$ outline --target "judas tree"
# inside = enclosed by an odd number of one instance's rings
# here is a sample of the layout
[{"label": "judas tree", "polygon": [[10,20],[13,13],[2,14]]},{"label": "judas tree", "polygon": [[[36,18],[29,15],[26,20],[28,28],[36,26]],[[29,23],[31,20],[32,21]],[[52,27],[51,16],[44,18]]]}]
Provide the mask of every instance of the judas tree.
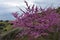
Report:
[{"label": "judas tree", "polygon": [[[12,15],[16,18],[13,22],[12,20],[13,26],[14,28],[18,28],[16,27],[22,28],[22,32],[21,30],[20,33],[18,33],[16,37],[21,37],[25,35],[28,35],[29,36],[29,40],[33,40],[32,37],[37,38],[43,36],[48,36],[50,32],[51,33],[59,32],[60,30],[60,14],[57,13],[55,9],[56,8],[52,8],[50,7],[46,9],[42,9],[40,6],[40,8],[36,6],[33,5],[31,8],[25,0],[24,2],[26,3],[26,7],[27,5],[26,11],[23,11],[20,7],[19,9],[23,12],[22,15],[20,15],[16,12],[11,14],[14,14]],[[54,38],[53,40],[55,40]]]}]

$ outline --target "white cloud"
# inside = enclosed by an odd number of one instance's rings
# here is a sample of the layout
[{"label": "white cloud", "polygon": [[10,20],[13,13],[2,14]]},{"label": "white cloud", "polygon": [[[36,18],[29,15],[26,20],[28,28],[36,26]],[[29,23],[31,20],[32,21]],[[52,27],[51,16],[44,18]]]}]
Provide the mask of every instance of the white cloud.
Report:
[{"label": "white cloud", "polygon": [[37,0],[39,1],[35,0],[34,3],[39,6],[46,7],[50,6],[55,7],[59,7],[60,5],[60,0]]},{"label": "white cloud", "polygon": [[[17,6],[23,9],[25,6],[26,8],[25,2],[24,4],[24,0],[0,0],[0,20],[1,18],[4,19],[3,17],[5,13],[7,16],[8,17],[10,16],[8,15],[7,14],[12,14],[10,13],[17,11],[21,11],[15,6]],[[46,7],[52,5],[56,7],[60,6],[60,0],[25,0],[27,1],[29,5],[35,4],[41,6],[42,7]],[[12,17],[10,17],[10,18],[11,18]]]}]

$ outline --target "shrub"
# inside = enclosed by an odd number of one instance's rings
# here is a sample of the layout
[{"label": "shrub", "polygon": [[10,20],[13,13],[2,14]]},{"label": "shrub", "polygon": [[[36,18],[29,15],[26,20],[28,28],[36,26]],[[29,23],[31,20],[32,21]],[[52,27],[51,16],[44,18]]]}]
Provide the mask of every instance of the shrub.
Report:
[{"label": "shrub", "polygon": [[[32,38],[31,37],[38,38],[38,37],[43,35],[44,36],[50,35],[48,34],[48,31],[49,33],[51,32],[51,33],[54,33],[55,31],[58,32],[60,30],[60,14],[56,13],[56,10],[53,8],[50,7],[46,9],[38,8],[37,6],[36,7],[34,5],[31,7],[28,5],[28,3],[25,1],[27,8],[26,8],[26,11],[23,11],[22,9],[20,9],[23,13],[22,15],[20,15],[17,12],[16,13],[12,13],[13,15],[16,18],[16,20],[12,21],[13,25],[14,28],[17,28],[17,27],[23,28],[23,30],[20,33],[18,33],[18,36],[24,36],[24,35],[28,35],[29,36],[30,40],[32,40]],[[56,27],[56,29],[54,29]],[[56,30],[57,29],[57,30]]]},{"label": "shrub", "polygon": [[0,20],[0,22],[3,22],[3,20]]},{"label": "shrub", "polygon": [[7,22],[9,22],[9,20],[4,21]]}]

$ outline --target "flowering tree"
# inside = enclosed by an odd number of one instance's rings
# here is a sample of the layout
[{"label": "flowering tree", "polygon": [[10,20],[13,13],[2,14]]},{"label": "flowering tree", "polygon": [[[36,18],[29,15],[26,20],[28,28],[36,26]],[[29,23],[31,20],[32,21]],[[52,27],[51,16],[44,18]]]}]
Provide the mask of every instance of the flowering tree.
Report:
[{"label": "flowering tree", "polygon": [[[44,35],[42,36],[46,35],[45,36],[49,35],[48,32],[50,33],[50,32],[54,33],[52,32],[58,31],[56,32],[60,31],[60,14],[56,13],[56,10],[55,9],[50,7],[46,9],[38,8],[38,7],[33,5],[31,8],[26,1],[23,2],[25,2],[27,7],[25,12],[24,10],[23,12],[23,10],[19,8],[23,13],[22,15],[18,15],[18,13],[17,12],[13,13],[12,12],[13,16],[17,19],[13,21],[12,21],[14,29],[15,28],[20,27],[18,28],[23,28],[23,29],[19,34],[18,32],[18,36],[22,36],[27,35],[32,36],[30,38],[32,37],[37,38],[39,38],[37,37]],[[57,30],[53,29],[56,27]],[[31,40],[33,39],[29,39]]]}]

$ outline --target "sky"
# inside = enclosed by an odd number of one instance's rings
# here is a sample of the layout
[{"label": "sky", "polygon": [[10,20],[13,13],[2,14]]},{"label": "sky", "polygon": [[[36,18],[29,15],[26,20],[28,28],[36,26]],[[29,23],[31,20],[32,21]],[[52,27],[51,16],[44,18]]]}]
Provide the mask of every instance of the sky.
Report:
[{"label": "sky", "polygon": [[[18,7],[22,8],[24,10],[25,7],[27,6],[25,5],[24,0],[0,0],[0,20],[13,20],[15,18],[12,16],[12,12],[17,12],[18,11],[19,13],[22,14],[22,12],[19,9]],[[60,0],[26,0],[28,2],[29,5],[32,5],[34,4],[38,6],[41,6],[42,8],[45,8],[50,6],[55,7],[55,8],[60,7]],[[17,6],[19,6],[17,7]]]}]

